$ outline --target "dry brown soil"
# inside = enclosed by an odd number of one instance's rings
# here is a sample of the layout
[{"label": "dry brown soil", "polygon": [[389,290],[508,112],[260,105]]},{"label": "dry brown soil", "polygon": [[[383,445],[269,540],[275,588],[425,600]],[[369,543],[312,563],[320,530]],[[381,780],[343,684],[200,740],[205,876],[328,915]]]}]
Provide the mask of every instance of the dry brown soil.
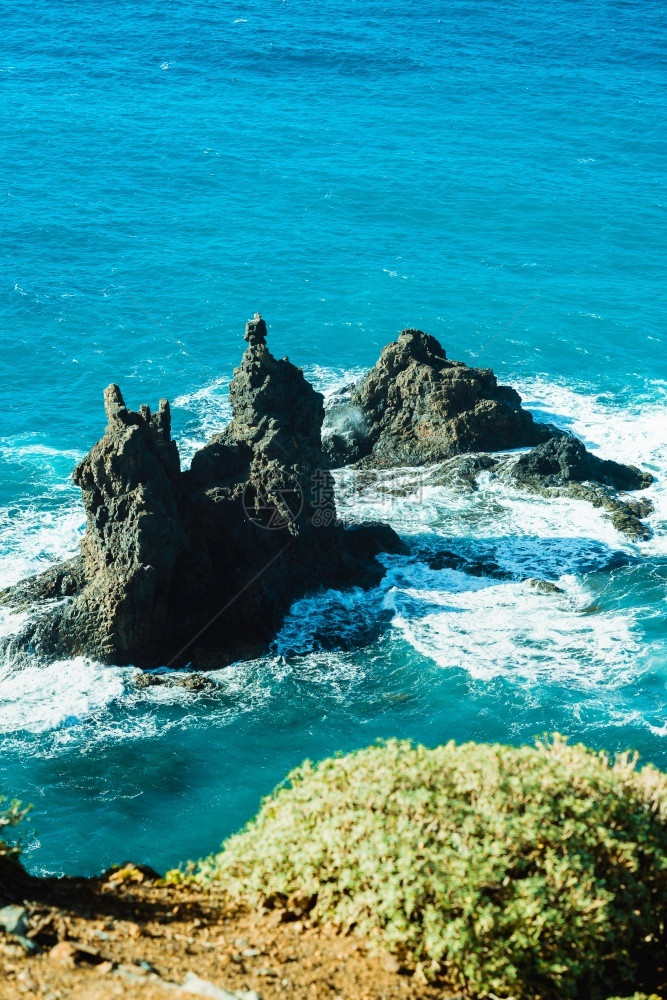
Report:
[{"label": "dry brown soil", "polygon": [[34,997],[44,1000],[102,1000],[117,997],[156,1000],[197,996],[176,988],[191,974],[229,991],[254,991],[264,1000],[433,1000],[455,996],[443,986],[427,986],[371,943],[353,936],[341,936],[331,929],[311,927],[307,918],[286,910],[256,911],[232,905],[207,891],[181,886],[165,886],[138,872],[127,882],[113,875],[98,879],[26,880],[12,892],[12,899],[28,909],[31,936],[41,951],[29,957],[15,939],[0,930],[0,1000]]}]

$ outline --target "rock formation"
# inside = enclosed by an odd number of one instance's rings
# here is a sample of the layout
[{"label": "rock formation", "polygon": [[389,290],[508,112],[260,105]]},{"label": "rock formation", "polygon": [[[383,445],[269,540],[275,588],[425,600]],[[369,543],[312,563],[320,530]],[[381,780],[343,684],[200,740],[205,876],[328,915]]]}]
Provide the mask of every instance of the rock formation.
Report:
[{"label": "rock formation", "polygon": [[653,511],[653,503],[645,498],[627,498],[624,492],[647,489],[653,482],[653,476],[635,467],[600,458],[589,452],[581,441],[569,435],[564,435],[558,438],[552,438],[520,457],[506,470],[510,477],[524,488],[545,496],[567,496],[577,499],[583,499],[605,510],[616,528],[633,540],[644,540],[650,537],[652,531],[641,521]]},{"label": "rock formation", "polygon": [[[581,442],[548,425],[536,423],[513,388],[499,385],[492,371],[449,361],[437,340],[417,330],[407,330],[383,350],[380,359],[362,381],[336,396],[325,418],[323,398],[288,359],[277,360],[266,347],[266,325],[258,314],[246,326],[247,348],[230,384],[233,421],[194,456],[190,470],[181,471],[178,449],[171,436],[169,403],[162,399],[155,414],[145,405],[136,413],[126,407],[119,387],[111,384],[103,395],[108,424],[103,436],[74,471],[86,511],[86,531],[78,557],[0,594],[0,603],[31,611],[30,622],[9,641],[13,651],[53,659],[83,653],[107,663],[148,667],[189,664],[210,668],[265,651],[295,599],[322,587],[371,586],[384,574],[375,554],[405,551],[398,537],[388,525],[345,527],[338,522],[331,468],[349,463],[374,468],[442,462],[441,473],[473,489],[482,469],[546,496],[579,496],[606,510],[617,528],[636,540],[651,534],[641,520],[652,510],[649,500],[634,500],[616,491],[643,489],[653,481],[649,474],[591,455]],[[463,565],[454,552],[442,553],[439,564],[494,576],[499,568],[486,563]],[[519,457],[478,454],[534,445],[534,450]]]},{"label": "rock formation", "polygon": [[333,468],[358,462],[377,468],[426,464],[467,452],[504,450],[535,445],[546,440],[558,431],[543,424],[536,423],[530,413],[522,408],[520,395],[511,387],[500,385],[490,369],[472,368],[460,362],[447,360],[445,351],[436,339],[418,330],[408,329],[383,350],[377,363],[359,383],[344,390],[332,399],[323,428],[324,447]]},{"label": "rock formation", "polygon": [[[473,489],[477,474],[482,470],[508,477],[523,488],[549,496],[565,495],[585,499],[606,510],[617,529],[634,539],[649,538],[651,532],[640,520],[653,510],[649,500],[617,496],[617,491],[640,490],[650,485],[654,477],[633,467],[598,458],[587,451],[582,442],[554,426],[537,422],[522,408],[520,395],[509,386],[499,385],[493,372],[449,360],[438,341],[421,331],[408,329],[383,350],[377,363],[362,380],[331,397],[323,426],[323,446],[333,469],[347,464],[379,469],[443,462],[442,479],[466,483]],[[535,449],[516,460],[471,453],[507,451],[531,446]]]},{"label": "rock formation", "polygon": [[384,572],[374,555],[385,549],[401,550],[400,540],[387,526],[361,526],[349,531],[337,522],[333,484],[321,446],[323,399],[287,359],[276,360],[266,348],[266,325],[257,315],[245,330],[248,347],[229,387],[234,416],[230,425],[195,455],[189,471],[181,471],[177,446],[171,438],[169,404],[163,399],[154,415],[146,405],[137,412],[127,409],[118,386],[112,385],[103,394],[108,423],[104,435],[75,470],[74,480],[82,489],[87,527],[78,558],[0,595],[5,604],[33,609],[38,601],[37,615],[11,645],[50,659],[84,653],[107,663],[145,667],[188,663],[213,667],[266,650],[294,599],[320,587],[373,584]]},{"label": "rock formation", "polygon": [[[634,467],[599,458],[588,451],[580,440],[560,431],[560,436],[549,440],[522,454],[495,455],[479,454],[455,456],[446,460],[439,465],[432,483],[467,492],[477,491],[480,472],[499,478],[528,492],[549,498],[566,497],[587,501],[595,507],[603,509],[618,531],[635,541],[651,538],[651,529],[641,521],[653,511],[652,501],[645,497],[631,497],[625,492],[646,489],[653,481],[653,476]],[[437,568],[460,568],[472,575],[496,576],[496,567],[486,562],[471,564],[446,551],[437,557]]]},{"label": "rock formation", "polygon": [[621,464],[614,461],[601,459],[588,451],[580,440],[568,435],[557,438],[551,438],[518,459],[514,467],[514,475],[520,482],[538,477],[545,486],[559,486],[569,483],[595,482],[622,491],[643,489],[651,485],[653,478],[651,474],[642,472],[635,467]]}]

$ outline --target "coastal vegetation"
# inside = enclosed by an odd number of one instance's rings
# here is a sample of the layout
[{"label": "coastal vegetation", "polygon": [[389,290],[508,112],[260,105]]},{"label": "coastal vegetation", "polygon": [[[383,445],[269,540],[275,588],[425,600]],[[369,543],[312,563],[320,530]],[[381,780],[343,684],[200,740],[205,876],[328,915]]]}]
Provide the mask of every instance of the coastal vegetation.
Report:
[{"label": "coastal vegetation", "polygon": [[168,877],[221,887],[232,897],[306,916],[309,920],[373,938],[424,979],[444,978],[467,994],[525,997],[602,997],[638,986],[642,973],[659,965],[667,912],[667,776],[650,765],[639,769],[632,754],[611,758],[556,736],[529,747],[451,743],[431,749],[398,739],[295,769],[263,803],[257,817],[224,844],[222,852]]},{"label": "coastal vegetation", "polygon": [[[355,966],[364,984],[384,976],[383,996],[499,998],[510,1000],[659,1000],[665,977],[665,925],[667,917],[667,775],[650,765],[639,768],[635,754],[610,755],[567,742],[557,734],[530,747],[451,742],[431,749],[396,739],[296,768],[263,802],[257,816],[217,854],[162,877],[141,865],[116,866],[97,879],[40,879],[27,877],[17,862],[22,848],[15,831],[28,811],[17,802],[0,801],[0,906],[0,944],[15,963],[18,952],[46,989],[55,975],[74,996],[84,996],[91,975],[150,976],[176,990],[192,955],[201,953],[199,969],[215,976],[212,933],[223,949],[218,957],[228,979],[248,983],[249,959],[271,954],[280,967],[301,953],[318,998],[331,976],[339,977],[342,942],[360,941],[368,960]],[[270,996],[299,971],[272,972]],[[180,936],[164,926],[165,915],[185,922]],[[135,954],[153,940],[150,961]],[[246,933],[265,941],[261,947],[247,946]],[[365,996],[380,996],[379,980]],[[99,952],[99,940],[106,941],[110,956]],[[16,978],[20,967],[9,963],[7,972]],[[183,955],[173,941],[190,942]]]}]

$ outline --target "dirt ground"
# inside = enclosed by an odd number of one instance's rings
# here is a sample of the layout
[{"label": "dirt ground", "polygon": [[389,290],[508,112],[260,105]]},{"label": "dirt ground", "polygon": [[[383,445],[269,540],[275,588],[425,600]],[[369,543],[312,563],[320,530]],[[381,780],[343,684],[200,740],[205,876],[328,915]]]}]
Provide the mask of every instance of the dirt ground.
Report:
[{"label": "dirt ground", "polygon": [[52,1000],[103,1000],[118,997],[146,1000],[199,996],[220,997],[212,986],[232,992],[253,991],[263,1000],[400,1000],[433,1000],[456,996],[442,986],[427,986],[368,941],[309,926],[307,914],[283,909],[258,912],[231,906],[212,894],[192,888],[163,886],[136,869],[94,880],[24,880],[10,897],[26,909],[28,947],[31,940],[40,952],[29,956],[16,938],[0,930],[0,1000],[15,1000],[24,996]]}]

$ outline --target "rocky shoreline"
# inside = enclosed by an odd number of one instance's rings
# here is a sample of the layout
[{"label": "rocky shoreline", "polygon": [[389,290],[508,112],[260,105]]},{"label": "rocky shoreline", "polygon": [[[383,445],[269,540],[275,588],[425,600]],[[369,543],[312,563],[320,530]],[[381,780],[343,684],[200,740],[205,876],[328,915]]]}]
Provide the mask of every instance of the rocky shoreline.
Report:
[{"label": "rocky shoreline", "polygon": [[[377,363],[362,380],[332,396],[323,424],[323,447],[333,468],[352,465],[358,468],[387,469],[447,462],[446,476],[472,488],[480,471],[499,476],[524,489],[547,497],[566,496],[583,499],[607,511],[616,529],[634,540],[650,538],[650,529],[641,522],[653,509],[651,501],[626,497],[627,491],[644,490],[654,481],[650,473],[590,454],[582,442],[552,424],[538,423],[522,405],[521,397],[512,387],[499,384],[493,372],[447,359],[446,352],[434,337],[410,328],[384,348]],[[492,457],[491,453],[530,447],[531,451],[516,458],[512,456]]]},{"label": "rocky shoreline", "polygon": [[[9,655],[48,661],[84,654],[106,664],[211,669],[265,652],[294,600],[320,589],[375,586],[385,573],[377,554],[408,552],[389,524],[344,525],[337,516],[333,470],[344,466],[380,470],[445,462],[448,476],[473,489],[481,471],[506,479],[522,489],[548,497],[564,495],[584,499],[605,510],[616,528],[634,540],[650,537],[643,520],[652,510],[650,500],[626,496],[651,485],[652,475],[590,454],[581,442],[552,425],[535,422],[513,388],[499,384],[492,371],[449,360],[438,340],[418,330],[404,330],[361,381],[334,395],[325,411],[324,399],[287,358],[277,360],[266,347],[266,323],[256,314],[246,327],[247,348],[231,382],[232,422],[195,454],[189,470],[182,470],[166,398],[154,413],[144,404],[136,413],[126,407],[120,388],[111,384],[103,395],[108,426],[100,439],[74,471],[74,482],[81,488],[87,528],[78,557],[0,593],[0,604],[29,613],[29,622],[4,643]],[[520,456],[489,454],[531,448]]]}]

